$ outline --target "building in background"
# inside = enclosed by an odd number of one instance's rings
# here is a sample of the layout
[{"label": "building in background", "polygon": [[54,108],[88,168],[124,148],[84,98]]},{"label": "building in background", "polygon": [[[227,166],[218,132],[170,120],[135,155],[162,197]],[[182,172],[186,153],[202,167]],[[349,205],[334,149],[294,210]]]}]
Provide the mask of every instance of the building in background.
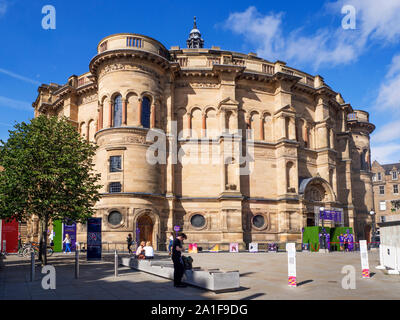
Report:
[{"label": "building in background", "polygon": [[377,161],[373,161],[372,168],[373,176],[372,178],[373,182],[374,200],[376,216],[376,223],[384,222],[385,216],[389,216],[395,214],[400,214],[400,210],[392,211],[392,205],[391,201],[396,200],[400,200],[400,195],[399,191],[400,185],[400,163],[386,164],[381,164]]},{"label": "building in background", "polygon": [[[353,227],[358,240],[366,238],[371,229],[371,218],[369,212],[373,207],[369,136],[376,126],[369,122],[369,115],[366,111],[355,110],[318,75],[314,76],[288,66],[283,61],[269,62],[252,53],[246,54],[223,50],[218,47],[206,48],[196,23],[187,40],[187,48],[173,47],[168,51],[159,41],[143,35],[127,33],[111,35],[101,40],[97,48],[97,54],[90,62],[88,72],[78,76],[73,74],[65,84],[42,84],[38,90],[39,94],[33,105],[36,116],[43,114],[67,117],[85,139],[97,143],[96,170],[101,174],[102,198],[96,205],[96,216],[102,218],[103,241],[124,243],[128,233],[133,233],[135,239],[152,241],[159,248],[165,247],[170,233],[177,226],[186,233],[191,243],[206,244],[220,244],[220,249],[228,249],[231,242],[239,243],[241,248],[252,242],[268,242],[301,241],[301,228],[316,225],[315,217],[321,207],[343,211],[346,226]],[[172,133],[176,122],[178,132],[184,131],[176,141],[178,149],[184,148],[183,162],[173,163],[170,153],[165,164],[150,164],[145,157],[150,143],[145,138],[150,129],[159,129],[168,134]],[[232,135],[241,142],[233,147],[237,151],[244,146],[254,145],[254,167],[251,174],[239,175],[240,160],[224,153],[225,147]],[[213,143],[218,155],[217,162],[187,163],[190,157],[208,156],[204,150],[210,150]],[[78,242],[86,242],[86,227],[80,224],[77,229]],[[29,229],[32,235],[37,234],[37,222],[33,221]],[[239,135],[238,130],[252,129],[252,133]],[[203,149],[194,149],[198,141],[202,141]]]}]

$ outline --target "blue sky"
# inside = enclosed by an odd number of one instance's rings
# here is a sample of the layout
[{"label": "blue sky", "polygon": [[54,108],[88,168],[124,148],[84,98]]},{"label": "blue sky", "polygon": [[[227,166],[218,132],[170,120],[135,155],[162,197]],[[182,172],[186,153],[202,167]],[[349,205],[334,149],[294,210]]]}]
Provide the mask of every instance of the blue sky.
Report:
[{"label": "blue sky", "polygon": [[[198,25],[207,47],[215,45],[225,49],[247,53],[254,52],[271,61],[280,60],[286,61],[288,65],[313,74],[320,74],[335,91],[341,92],[346,102],[352,103],[353,108],[367,110],[370,114],[370,120],[378,127],[372,137],[372,158],[386,163],[400,161],[400,13],[400,0],[388,0],[266,1],[172,1],[159,1],[53,0],[0,0],[0,139],[6,139],[13,123],[28,120],[33,117],[32,103],[36,98],[38,86],[42,83],[65,83],[70,75],[87,72],[90,59],[96,54],[96,46],[102,38],[114,33],[129,32],[145,34],[159,40],[168,48],[175,45],[185,47],[185,41],[192,27],[193,16],[197,16]],[[56,30],[46,30],[42,29],[42,8],[46,5],[53,5],[56,10]],[[344,5],[351,5],[355,8],[356,30],[346,30],[342,28],[342,19],[346,16],[340,12]]]}]

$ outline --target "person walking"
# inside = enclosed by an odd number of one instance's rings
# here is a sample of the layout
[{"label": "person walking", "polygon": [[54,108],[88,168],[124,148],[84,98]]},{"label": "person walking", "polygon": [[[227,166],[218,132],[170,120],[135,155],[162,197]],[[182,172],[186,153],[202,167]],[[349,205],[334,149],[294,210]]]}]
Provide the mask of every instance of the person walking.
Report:
[{"label": "person walking", "polygon": [[184,233],[180,233],[175,239],[173,242],[172,249],[172,259],[174,266],[174,286],[177,287],[186,287],[186,285],[181,282],[182,278],[184,274],[184,266],[181,253],[184,251],[183,244],[183,240],[184,240],[188,239]]},{"label": "person walking", "polygon": [[69,234],[66,234],[65,239],[64,238],[63,243],[65,243],[66,248],[64,253],[71,253],[71,247],[70,249],[71,241]]},{"label": "person walking", "polygon": [[129,253],[130,254],[132,254],[131,245],[132,247],[133,239],[131,234],[128,234],[127,241],[127,245]]},{"label": "person walking", "polygon": [[172,232],[170,233],[169,242],[168,248],[169,254],[170,257],[172,253],[172,251],[171,251],[174,239],[174,233]]}]

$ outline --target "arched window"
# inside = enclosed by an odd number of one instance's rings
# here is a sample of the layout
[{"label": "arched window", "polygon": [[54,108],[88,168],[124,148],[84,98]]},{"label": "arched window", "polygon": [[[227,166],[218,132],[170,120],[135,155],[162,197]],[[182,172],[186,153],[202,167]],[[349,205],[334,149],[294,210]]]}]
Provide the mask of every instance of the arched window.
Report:
[{"label": "arched window", "polygon": [[120,127],[122,124],[122,99],[121,95],[117,95],[114,100],[113,117],[113,126],[116,127]]},{"label": "arched window", "polygon": [[150,128],[150,115],[151,111],[150,100],[148,97],[143,97],[142,104],[142,110],[141,119],[141,123],[144,128]]}]

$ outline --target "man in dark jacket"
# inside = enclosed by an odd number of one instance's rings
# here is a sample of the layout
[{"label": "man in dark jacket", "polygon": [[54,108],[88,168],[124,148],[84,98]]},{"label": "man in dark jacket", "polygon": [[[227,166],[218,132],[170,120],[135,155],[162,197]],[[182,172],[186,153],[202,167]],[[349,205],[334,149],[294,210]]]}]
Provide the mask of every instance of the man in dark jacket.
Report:
[{"label": "man in dark jacket", "polygon": [[177,287],[186,287],[186,285],[181,282],[182,278],[184,274],[184,265],[182,259],[181,252],[183,252],[184,248],[182,247],[183,243],[183,239],[184,240],[188,239],[184,233],[179,233],[178,235],[173,242],[172,251],[172,259],[174,266],[174,286]]}]

